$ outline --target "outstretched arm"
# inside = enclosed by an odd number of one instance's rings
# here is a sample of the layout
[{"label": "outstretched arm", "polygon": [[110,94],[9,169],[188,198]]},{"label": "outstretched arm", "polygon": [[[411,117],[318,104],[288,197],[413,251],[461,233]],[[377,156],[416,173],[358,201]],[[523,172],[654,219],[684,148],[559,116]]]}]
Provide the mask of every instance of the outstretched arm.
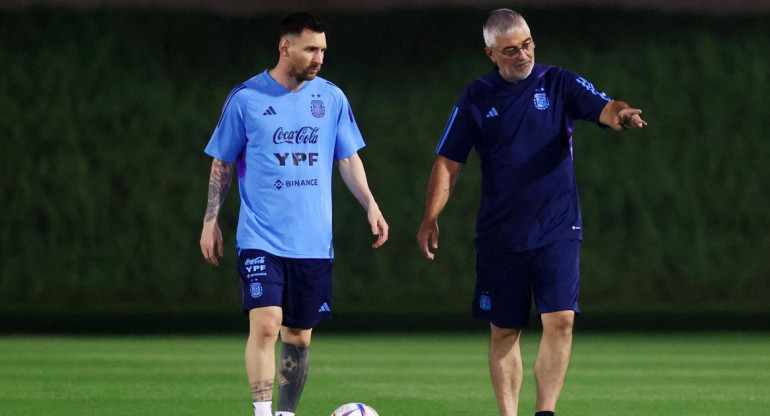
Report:
[{"label": "outstretched arm", "polygon": [[606,125],[615,130],[629,129],[634,128],[641,128],[646,126],[647,122],[640,117],[642,110],[630,108],[628,104],[622,101],[610,101],[605,106],[600,116],[599,120],[602,124]]},{"label": "outstretched arm", "polygon": [[371,247],[377,248],[383,245],[388,239],[388,231],[389,227],[382,214],[369,188],[363,164],[357,153],[349,157],[338,161],[339,165],[339,170],[343,180],[351,192],[367,212],[367,218],[371,226],[372,234],[378,236],[377,240]]},{"label": "outstretched arm", "polygon": [[448,201],[457,179],[462,164],[439,155],[434,163],[429,181],[426,198],[426,204],[423,219],[417,235],[418,244],[420,251],[424,254],[427,259],[433,260],[435,256],[430,250],[430,247],[437,250],[439,232],[437,220],[439,215],[444,208]]},{"label": "outstretched arm", "polygon": [[225,162],[215,158],[212,163],[209,182],[208,199],[207,207],[204,219],[200,242],[201,250],[204,257],[207,261],[216,266],[219,265],[217,255],[220,257],[224,255],[222,234],[217,221],[219,213],[225,198],[230,188],[230,185],[235,165],[234,163]]}]

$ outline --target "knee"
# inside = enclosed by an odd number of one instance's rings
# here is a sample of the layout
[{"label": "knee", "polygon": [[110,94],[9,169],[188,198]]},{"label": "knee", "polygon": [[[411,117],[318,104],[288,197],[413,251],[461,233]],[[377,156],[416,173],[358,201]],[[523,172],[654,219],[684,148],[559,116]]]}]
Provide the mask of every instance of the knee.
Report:
[{"label": "knee", "polygon": [[543,330],[551,333],[563,335],[571,335],[573,330],[575,313],[572,311],[562,311],[542,315]]},{"label": "knee", "polygon": [[283,327],[281,330],[281,335],[282,341],[290,344],[300,348],[309,347],[311,342],[312,329],[299,329],[295,328]]},{"label": "knee", "polygon": [[508,344],[515,344],[518,340],[521,333],[521,329],[511,329],[498,327],[491,323],[491,342],[493,345]]},{"label": "knee", "polygon": [[249,337],[255,339],[253,340],[259,343],[273,342],[277,339],[281,326],[281,318],[279,315],[268,313],[250,313],[249,317],[250,325]]}]

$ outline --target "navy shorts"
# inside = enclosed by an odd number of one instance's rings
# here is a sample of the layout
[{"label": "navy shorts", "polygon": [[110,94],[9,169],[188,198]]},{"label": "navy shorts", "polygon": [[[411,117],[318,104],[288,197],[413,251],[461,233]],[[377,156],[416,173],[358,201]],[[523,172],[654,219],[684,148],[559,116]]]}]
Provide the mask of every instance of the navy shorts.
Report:
[{"label": "navy shorts", "polygon": [[559,242],[537,249],[521,252],[503,253],[477,252],[477,279],[474,297],[473,310],[473,318],[486,320],[499,327],[513,329],[528,327],[533,296],[537,314],[569,310],[579,313],[578,300],[580,276],[579,271],[579,239]]},{"label": "navy shorts", "polygon": [[242,290],[243,309],[245,313],[254,308],[277,306],[282,308],[283,316],[282,325],[293,328],[306,329],[313,328],[318,322],[331,319],[331,303],[333,280],[332,259],[298,259],[275,256],[263,250],[249,249],[238,249],[238,264]]}]

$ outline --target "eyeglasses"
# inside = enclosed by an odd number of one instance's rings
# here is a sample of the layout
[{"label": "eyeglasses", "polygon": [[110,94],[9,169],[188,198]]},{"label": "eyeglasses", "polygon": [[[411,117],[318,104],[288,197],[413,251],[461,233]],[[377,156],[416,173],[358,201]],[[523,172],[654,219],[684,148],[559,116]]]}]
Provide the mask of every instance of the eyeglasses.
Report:
[{"label": "eyeglasses", "polygon": [[490,47],[490,49],[499,53],[507,57],[514,57],[519,55],[520,51],[529,51],[531,47],[535,42],[530,38],[523,42],[520,47],[513,46],[507,47],[502,50],[498,50]]}]

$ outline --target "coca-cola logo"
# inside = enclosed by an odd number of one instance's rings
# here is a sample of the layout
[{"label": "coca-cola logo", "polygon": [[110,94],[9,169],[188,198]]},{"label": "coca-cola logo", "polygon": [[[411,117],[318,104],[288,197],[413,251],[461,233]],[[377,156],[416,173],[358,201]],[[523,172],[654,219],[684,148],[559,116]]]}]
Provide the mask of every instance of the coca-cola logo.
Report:
[{"label": "coca-cola logo", "polygon": [[306,126],[296,130],[284,130],[283,127],[279,127],[274,133],[273,138],[273,142],[276,144],[288,143],[293,144],[316,144],[318,140],[318,135],[319,127],[312,127]]},{"label": "coca-cola logo", "polygon": [[245,260],[244,263],[247,266],[258,264],[264,264],[265,262],[265,257],[263,256],[258,256],[260,257],[250,258]]}]

